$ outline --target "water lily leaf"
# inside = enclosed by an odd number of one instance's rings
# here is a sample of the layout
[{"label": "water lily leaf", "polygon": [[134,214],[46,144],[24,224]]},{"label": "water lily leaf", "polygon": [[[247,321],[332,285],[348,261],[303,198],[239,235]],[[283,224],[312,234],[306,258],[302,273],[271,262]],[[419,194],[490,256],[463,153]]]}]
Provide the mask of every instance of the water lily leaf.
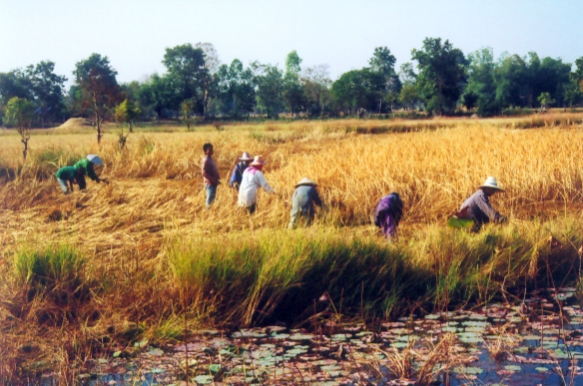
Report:
[{"label": "water lily leaf", "polygon": [[549,370],[548,368],[544,367],[536,367],[535,370],[539,372],[548,372]]},{"label": "water lily leaf", "polygon": [[209,366],[209,370],[213,373],[218,373],[221,369],[221,365],[219,364],[210,364]]},{"label": "water lily leaf", "polygon": [[122,351],[120,350],[113,353],[113,358],[117,358],[121,355]]},{"label": "water lily leaf", "polygon": [[213,382],[214,378],[213,376],[209,375],[199,375],[192,379],[198,384],[209,384]]},{"label": "water lily leaf", "polygon": [[294,333],[293,335],[289,336],[289,338],[290,340],[301,341],[309,340],[315,337],[313,336],[315,335],[309,334]]},{"label": "water lily leaf", "polygon": [[136,342],[134,343],[134,347],[141,348],[146,347],[149,341],[148,339],[143,339],[142,341]]},{"label": "water lily leaf", "polygon": [[517,365],[506,365],[505,368],[505,370],[517,372],[521,371],[521,367]]},{"label": "water lily leaf", "polygon": [[157,374],[161,374],[166,372],[166,370],[164,369],[158,368],[154,368],[150,370],[150,373]]},{"label": "water lily leaf", "polygon": [[471,367],[462,367],[455,370],[458,373],[468,374],[475,375],[483,373],[484,370],[481,368],[477,367],[473,367],[469,366]]}]

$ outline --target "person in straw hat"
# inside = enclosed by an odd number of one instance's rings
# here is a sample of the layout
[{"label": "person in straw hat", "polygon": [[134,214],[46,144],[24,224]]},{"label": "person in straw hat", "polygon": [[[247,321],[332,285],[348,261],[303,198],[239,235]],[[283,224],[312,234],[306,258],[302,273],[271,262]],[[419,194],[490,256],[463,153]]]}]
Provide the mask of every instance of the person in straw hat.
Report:
[{"label": "person in straw hat", "polygon": [[250,214],[254,213],[256,209],[257,193],[258,188],[262,187],[268,193],[274,193],[274,189],[268,184],[262,172],[263,167],[266,163],[261,156],[255,156],[253,160],[243,173],[239,190],[238,205],[247,209]]},{"label": "person in straw hat", "polygon": [[296,184],[296,188],[292,198],[292,204],[291,219],[288,228],[293,229],[297,226],[298,218],[302,218],[308,227],[312,222],[314,217],[315,211],[314,205],[322,207],[322,202],[316,188],[317,184],[308,178],[304,178]]},{"label": "person in straw hat", "polygon": [[495,223],[502,223],[506,221],[506,218],[493,209],[489,201],[489,197],[493,196],[495,193],[505,191],[499,186],[495,177],[489,176],[484,183],[478,190],[463,203],[457,215],[458,218],[465,219],[472,219],[474,223],[471,231],[477,232],[481,229],[482,225],[490,222],[491,221]]},{"label": "person in straw hat", "polygon": [[242,180],[242,176],[244,172],[247,168],[253,159],[248,152],[244,152],[240,158],[237,159],[241,162],[238,162],[235,166],[232,171],[230,180],[229,185],[239,191],[240,185]]},{"label": "person in straw hat", "polygon": [[391,239],[395,236],[399,222],[403,213],[403,203],[398,193],[394,192],[385,196],[379,200],[375,209],[375,214],[374,221],[375,225],[381,229],[386,239]]}]

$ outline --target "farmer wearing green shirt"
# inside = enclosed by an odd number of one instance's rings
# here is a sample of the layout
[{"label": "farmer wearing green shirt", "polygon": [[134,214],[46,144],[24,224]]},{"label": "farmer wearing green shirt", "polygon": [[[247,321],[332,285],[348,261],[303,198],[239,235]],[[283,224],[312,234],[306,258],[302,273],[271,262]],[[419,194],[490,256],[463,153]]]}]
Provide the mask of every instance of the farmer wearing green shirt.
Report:
[{"label": "farmer wearing green shirt", "polygon": [[[75,180],[75,176],[77,172],[77,168],[74,166],[66,166],[59,169],[56,174],[57,179],[62,190],[66,194],[73,191],[73,184]],[[67,184],[68,181],[70,188],[70,190]]]},{"label": "farmer wearing green shirt", "polygon": [[90,154],[85,158],[77,162],[74,166],[77,170],[75,177],[76,182],[79,186],[79,189],[82,190],[86,188],[86,184],[85,175],[86,175],[92,180],[98,183],[102,181],[107,183],[107,179],[100,179],[96,173],[94,167],[97,166],[103,166],[103,162],[98,156],[94,154]]}]

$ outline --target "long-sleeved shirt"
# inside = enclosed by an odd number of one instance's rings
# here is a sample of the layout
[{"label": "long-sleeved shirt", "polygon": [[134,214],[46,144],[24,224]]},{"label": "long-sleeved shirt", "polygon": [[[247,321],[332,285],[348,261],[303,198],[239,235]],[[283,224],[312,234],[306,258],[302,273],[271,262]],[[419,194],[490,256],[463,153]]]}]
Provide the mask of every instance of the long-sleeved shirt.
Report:
[{"label": "long-sleeved shirt", "polygon": [[203,177],[204,182],[206,186],[217,186],[220,180],[220,176],[216,165],[213,159],[209,156],[204,156],[201,163],[201,170]]},{"label": "long-sleeved shirt", "polygon": [[248,167],[248,165],[245,161],[241,161],[236,165],[235,166],[231,174],[231,178],[229,184],[232,187],[237,187],[238,190],[242,180],[242,176],[244,172]]},{"label": "long-sleeved shirt", "polygon": [[375,225],[382,228],[384,235],[388,238],[394,236],[397,227],[402,216],[403,210],[403,203],[398,194],[396,193],[392,193],[383,197],[378,203],[375,209]]},{"label": "long-sleeved shirt", "polygon": [[70,181],[70,182],[74,181],[76,173],[78,172],[77,168],[74,166],[67,166],[60,168],[56,173],[56,177],[59,179],[66,181]]},{"label": "long-sleeved shirt", "polygon": [[94,181],[98,181],[99,179],[94,169],[93,163],[87,159],[86,158],[79,161],[74,165],[77,169],[78,171],[83,173],[83,175],[87,175],[90,179]]},{"label": "long-sleeved shirt", "polygon": [[314,186],[306,185],[299,185],[295,190],[294,194],[292,198],[292,217],[294,213],[301,212],[306,213],[309,217],[313,216],[315,210],[314,205],[318,206],[322,206],[322,203],[316,188]]},{"label": "long-sleeved shirt", "polygon": [[257,191],[260,186],[267,192],[270,193],[274,192],[273,188],[268,184],[262,172],[250,165],[243,173],[238,198],[238,205],[242,207],[248,207],[256,203],[257,197]]},{"label": "long-sleeved shirt", "polygon": [[480,189],[479,189],[463,203],[460,209],[460,212],[467,211],[467,216],[475,221],[475,229],[479,230],[484,223],[489,223],[490,221],[499,222],[503,217],[496,211],[491,206],[487,195]]}]

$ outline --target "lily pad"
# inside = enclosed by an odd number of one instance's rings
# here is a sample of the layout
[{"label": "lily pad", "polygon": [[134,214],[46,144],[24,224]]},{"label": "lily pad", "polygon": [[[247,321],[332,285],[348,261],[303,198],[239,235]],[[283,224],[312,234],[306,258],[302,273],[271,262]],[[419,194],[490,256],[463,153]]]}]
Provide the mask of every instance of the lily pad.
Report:
[{"label": "lily pad", "polygon": [[213,382],[214,378],[213,376],[209,375],[199,375],[192,379],[198,384],[209,384]]}]

